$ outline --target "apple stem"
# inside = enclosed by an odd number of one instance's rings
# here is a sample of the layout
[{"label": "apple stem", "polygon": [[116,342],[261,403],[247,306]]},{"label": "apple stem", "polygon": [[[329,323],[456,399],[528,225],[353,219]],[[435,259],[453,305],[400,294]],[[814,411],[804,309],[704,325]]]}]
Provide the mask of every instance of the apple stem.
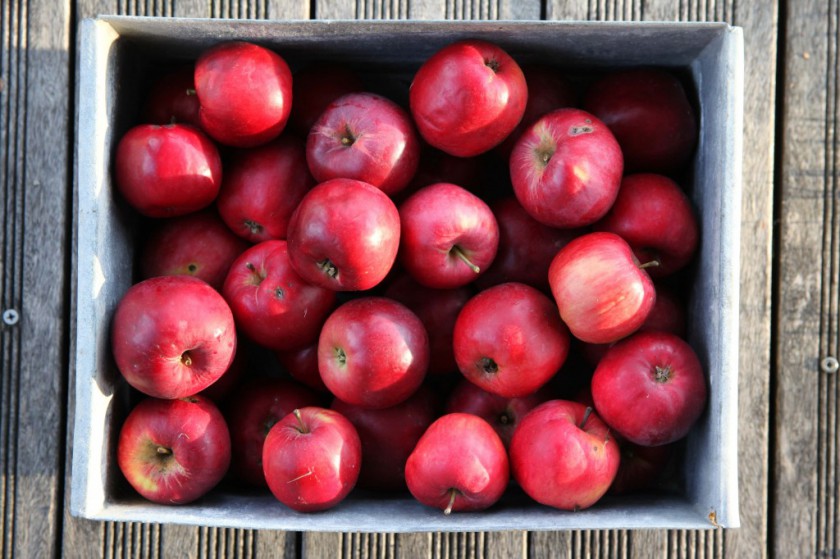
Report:
[{"label": "apple stem", "polygon": [[587,406],[587,407],[584,414],[583,419],[580,425],[580,429],[584,429],[585,425],[593,411],[593,409],[591,406]]},{"label": "apple stem", "polygon": [[303,434],[306,434],[310,432],[303,420],[299,408],[292,411],[298,421],[299,426],[298,430]]},{"label": "apple stem", "polygon": [[454,245],[450,252],[454,252],[454,254],[464,262],[475,274],[479,274],[481,272],[481,268],[472,263],[466,255],[458,245]]},{"label": "apple stem", "polygon": [[449,501],[447,506],[443,511],[445,515],[449,515],[452,512],[457,494],[458,494],[458,490],[452,487],[449,492],[450,496]]},{"label": "apple stem", "polygon": [[186,91],[186,95],[190,96],[198,94],[194,88],[188,88]]},{"label": "apple stem", "polygon": [[166,447],[160,446],[156,449],[157,454],[161,456],[170,455],[172,454],[172,450]]},{"label": "apple stem", "polygon": [[639,266],[640,269],[645,269],[653,267],[657,267],[661,265],[660,261],[657,259],[655,259],[640,265]]}]

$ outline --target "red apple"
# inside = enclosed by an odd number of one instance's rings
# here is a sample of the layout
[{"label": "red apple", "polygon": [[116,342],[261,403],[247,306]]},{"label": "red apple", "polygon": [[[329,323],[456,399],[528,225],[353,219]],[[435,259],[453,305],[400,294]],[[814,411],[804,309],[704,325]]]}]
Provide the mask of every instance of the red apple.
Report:
[{"label": "red apple", "polygon": [[309,66],[295,73],[293,83],[293,93],[294,105],[290,117],[289,124],[299,134],[305,137],[319,117],[331,102],[346,94],[364,90],[363,84],[356,73],[344,66],[333,64],[322,63]]},{"label": "red apple", "polygon": [[405,463],[420,438],[429,426],[436,418],[436,399],[431,390],[421,388],[406,400],[394,406],[382,409],[371,409],[349,404],[337,399],[334,400],[331,407],[347,418],[355,427],[360,437],[362,448],[362,464],[358,487],[380,491],[397,491],[406,489],[405,474]]},{"label": "red apple", "polygon": [[218,405],[222,405],[240,384],[246,376],[247,364],[246,352],[240,345],[229,367],[218,380],[197,394],[209,399]]},{"label": "red apple", "polygon": [[382,297],[364,297],[346,302],[333,312],[324,324],[319,338],[318,357],[319,369],[324,383],[335,396],[347,403],[372,408],[384,408],[393,406],[405,400],[419,388],[426,374],[429,360],[428,336],[419,318],[401,303]]},{"label": "red apple", "polygon": [[362,181],[381,189],[385,194],[393,195],[406,187],[414,176],[419,163],[420,145],[409,115],[393,101],[374,93],[361,92],[347,94],[330,103],[310,130],[307,140],[306,158],[313,176],[320,182],[336,178],[348,178]]},{"label": "red apple", "polygon": [[405,199],[410,194],[424,187],[441,182],[445,182],[459,185],[472,192],[476,193],[484,187],[485,156],[463,158],[450,155],[426,144],[421,147],[420,160],[417,171],[409,186],[399,193]]},{"label": "red apple", "polygon": [[305,148],[302,141],[290,135],[285,135],[265,145],[236,153],[226,165],[224,179],[216,203],[221,217],[232,231],[241,237],[253,243],[274,239],[286,239],[289,219],[302,198],[315,183],[309,172],[306,162]]},{"label": "red apple", "polygon": [[115,182],[119,191],[132,207],[147,217],[173,217],[195,212],[212,204],[220,189],[222,178],[222,168],[220,156],[214,144],[198,129],[188,125],[180,124],[155,125],[143,124],[130,129],[120,140],[116,150],[114,164]]},{"label": "red apple", "polygon": [[410,87],[410,110],[422,137],[433,146],[457,157],[470,157],[487,151],[499,144],[511,133],[523,116],[528,94],[526,80],[519,66],[503,49],[489,42],[478,40],[463,40],[444,47],[425,62],[417,72]]},{"label": "red apple", "polygon": [[233,234],[215,212],[203,211],[154,223],[154,229],[144,241],[140,259],[140,275],[143,279],[165,275],[190,275],[206,281],[216,290],[220,291],[232,262],[247,248],[248,244]]},{"label": "red apple", "polygon": [[321,392],[328,392],[328,389],[321,378],[318,366],[318,343],[317,340],[312,344],[291,350],[275,352],[275,355],[282,366],[289,374],[292,378],[314,390]]},{"label": "red apple", "polygon": [[683,268],[690,262],[696,251],[699,239],[699,227],[690,200],[676,183],[665,176],[649,173],[641,173],[624,177],[618,195],[612,208],[593,228],[599,231],[608,231],[619,235],[632,247],[637,259],[643,262],[655,261],[659,264],[648,269],[649,274],[655,278],[667,276]]},{"label": "red apple", "polygon": [[190,65],[167,72],[155,80],[146,97],[144,105],[142,118],[145,123],[165,125],[163,124],[182,123],[189,124],[197,127],[200,126],[199,113],[199,104],[194,85],[194,68]]},{"label": "red apple", "polygon": [[609,490],[612,494],[624,494],[645,491],[660,484],[667,478],[666,469],[674,453],[674,444],[651,447],[639,445],[623,440],[618,440],[621,454],[621,461],[615,478]]},{"label": "red apple", "polygon": [[238,147],[253,147],[270,141],[282,132],[288,120],[292,104],[292,76],[288,66],[282,57],[270,50],[255,44],[239,41],[233,41],[217,45],[205,51],[196,62],[194,74],[195,87],[200,106],[199,115],[202,128],[213,138],[222,144]]},{"label": "red apple", "polygon": [[366,183],[350,179],[334,179],[318,185],[307,193],[292,216],[288,231],[289,250],[292,264],[301,277],[314,284],[338,291],[366,290],[375,286],[386,277],[396,259],[400,237],[400,215],[391,199],[380,190]]},{"label": "red apple", "polygon": [[656,295],[653,282],[635,258],[628,244],[613,233],[598,232],[584,235],[575,239],[558,252],[550,266],[549,273],[549,282],[562,319],[575,337],[585,342],[596,343],[610,343],[627,336],[637,330],[645,320],[655,303]]},{"label": "red apple", "polygon": [[312,512],[324,510],[334,507],[346,497],[354,487],[359,475],[362,457],[360,439],[353,425],[338,412],[320,407],[304,407],[289,414],[273,426],[266,437],[263,448],[263,466],[266,480],[270,490],[279,501],[293,509],[302,512]]},{"label": "red apple", "polygon": [[637,68],[612,72],[595,81],[587,91],[584,102],[584,108],[598,117],[612,130],[624,154],[626,170],[630,172],[645,171],[669,173],[678,170],[687,164],[697,140],[697,118],[680,80],[665,70]]},{"label": "red apple", "polygon": [[521,397],[534,393],[556,374],[567,358],[570,342],[568,330],[561,321],[556,307],[546,295],[527,285],[513,282],[495,286],[481,292],[468,301],[458,316],[453,333],[454,355],[460,371],[469,381],[489,392],[507,398]]},{"label": "red apple", "polygon": [[499,436],[487,422],[476,415],[461,413],[451,413],[443,416],[435,421],[421,437],[406,463],[406,482],[411,493],[422,504],[443,510],[445,514],[455,511],[475,511],[487,509],[499,500],[507,486],[509,479],[509,463],[507,453]]},{"label": "red apple", "polygon": [[236,334],[232,312],[222,296],[205,282],[191,276],[162,276],[143,281],[130,287],[119,302],[114,314],[111,330],[112,351],[118,368],[128,383],[145,394],[158,398],[172,399],[190,396],[203,390],[222,376],[233,360],[236,347]]},{"label": "red apple", "polygon": [[270,240],[258,244],[248,249],[233,263],[224,284],[222,293],[230,306],[238,326],[242,332],[259,345],[276,350],[287,350],[313,343],[318,337],[321,326],[335,304],[335,292],[306,282],[292,269],[287,242],[280,240]]},{"label": "red apple", "polygon": [[596,409],[606,423],[623,437],[634,443],[647,446],[655,446],[673,442],[684,437],[701,414],[705,406],[707,395],[705,376],[697,355],[688,343],[668,332],[647,331],[638,333],[615,344],[599,362],[592,379],[592,394]]},{"label": "red apple", "polygon": [[231,398],[226,415],[231,436],[232,454],[231,469],[236,478],[250,485],[265,488],[266,482],[263,467],[263,447],[265,439],[271,428],[280,420],[298,408],[319,405],[321,398],[313,392],[293,382],[274,378],[257,378],[239,388]]},{"label": "red apple", "polygon": [[129,413],[120,431],[117,452],[117,461],[120,469],[133,488],[145,498],[156,503],[177,505],[192,502],[206,494],[219,483],[227,471],[231,457],[230,435],[223,416],[211,401],[199,396],[191,396],[183,399],[163,400],[152,398],[144,399]]},{"label": "red apple", "polygon": [[527,494],[539,503],[563,510],[580,510],[592,506],[606,493],[614,479],[619,466],[620,454],[617,443],[610,434],[608,426],[589,408],[576,402],[560,400],[552,400],[533,409],[522,421],[514,433],[509,450],[513,477]]},{"label": "red apple", "polygon": [[499,233],[497,223],[489,206],[478,197],[462,188],[450,183],[438,183],[421,189],[402,203],[399,209],[402,231],[400,254],[401,263],[418,282],[428,287],[441,289],[460,287],[471,282],[492,263],[497,251]]}]

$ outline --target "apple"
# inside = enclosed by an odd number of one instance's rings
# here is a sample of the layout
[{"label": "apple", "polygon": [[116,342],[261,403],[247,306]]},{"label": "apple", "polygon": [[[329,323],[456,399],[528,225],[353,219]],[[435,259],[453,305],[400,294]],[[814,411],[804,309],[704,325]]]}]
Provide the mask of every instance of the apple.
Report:
[{"label": "apple", "polygon": [[220,482],[228,470],[231,458],[231,446],[228,428],[222,415],[211,401],[200,396],[191,396],[184,398],[166,400],[147,398],[139,402],[126,417],[119,434],[117,452],[118,466],[130,485],[143,497],[155,503],[177,505],[192,502],[206,494]]},{"label": "apple", "polygon": [[562,366],[568,354],[570,339],[568,330],[561,320],[556,307],[546,295],[528,285],[512,282],[492,287],[477,294],[465,304],[458,316],[453,333],[453,344],[455,359],[459,369],[466,379],[487,391],[506,398],[522,397],[534,393],[553,377]]},{"label": "apple", "polygon": [[598,117],[612,130],[624,154],[626,170],[630,172],[645,171],[667,173],[678,171],[687,164],[697,141],[697,117],[680,80],[666,70],[647,68],[635,68],[611,72],[592,83],[584,98],[584,108]]},{"label": "apple", "polygon": [[591,385],[592,397],[599,414],[608,425],[629,441],[643,446],[656,446],[671,443],[684,437],[703,412],[707,397],[706,381],[703,369],[696,354],[689,344],[673,334],[659,331],[647,331],[637,333],[617,343],[609,349],[596,368]]},{"label": "apple", "polygon": [[588,407],[576,402],[561,400],[551,400],[535,408],[523,419],[513,435],[509,451],[513,477],[530,497],[542,504],[563,510],[575,511],[588,508],[597,502],[607,491],[615,478],[620,462],[619,449],[606,424]]},{"label": "apple", "polygon": [[318,348],[318,364],[323,382],[336,397],[347,403],[370,408],[384,408],[393,406],[405,400],[418,389],[426,375],[429,361],[429,339],[423,324],[417,316],[401,303],[382,297],[363,297],[345,302],[328,317],[321,331]]},{"label": "apple", "polygon": [[165,275],[190,275],[206,281],[216,290],[220,291],[232,263],[249,245],[231,232],[214,211],[202,211],[186,215],[155,222],[151,233],[144,239],[139,262],[141,279]]},{"label": "apple", "polygon": [[231,397],[226,415],[231,436],[232,455],[231,468],[234,475],[237,479],[253,486],[266,487],[265,475],[263,469],[263,445],[268,432],[278,421],[290,414],[296,409],[320,404],[321,398],[310,390],[291,381],[274,378],[257,378],[240,387]]},{"label": "apple", "polygon": [[232,41],[219,44],[204,51],[195,64],[194,81],[200,107],[199,114],[202,129],[210,136],[222,144],[237,147],[253,147],[267,142],[278,136],[285,127],[292,107],[292,75],[284,59],[276,53],[259,45],[242,41]]},{"label": "apple", "polygon": [[414,76],[409,93],[410,111],[421,135],[432,146],[458,157],[470,157],[488,151],[503,141],[514,129],[524,114],[528,93],[525,77],[519,65],[499,46],[482,40],[463,40],[448,45],[426,60]]},{"label": "apple", "polygon": [[199,102],[195,91],[193,78],[194,70],[193,65],[187,65],[167,72],[155,80],[146,96],[142,112],[142,119],[145,123],[161,125],[175,123],[183,123],[195,126],[200,126],[199,113]]},{"label": "apple", "polygon": [[235,153],[226,164],[224,178],[216,203],[220,216],[231,230],[242,238],[254,243],[274,239],[285,239],[291,215],[305,194],[316,184],[308,170],[304,144],[298,138],[288,135],[283,135],[267,144]]},{"label": "apple", "polygon": [[463,413],[451,413],[442,416],[433,422],[422,436],[406,462],[406,482],[410,492],[419,502],[427,506],[441,509],[447,515],[454,511],[477,511],[487,509],[499,500],[507,486],[510,475],[508,456],[505,447],[495,430],[483,419],[475,415]]},{"label": "apple", "polygon": [[379,189],[366,183],[351,179],[332,179],[316,186],[306,194],[293,214],[288,229],[289,252],[293,266],[300,276],[311,283],[337,291],[351,291],[371,289],[387,276],[397,256],[401,232],[399,211],[389,197]]},{"label": "apple", "polygon": [[584,342],[604,344],[614,342],[631,334],[642,325],[655,304],[656,294],[652,280],[635,258],[629,245],[616,234],[596,231],[574,239],[557,253],[549,268],[549,282],[562,319],[574,336]]},{"label": "apple", "polygon": [[242,349],[242,344],[239,344],[233,360],[228,368],[217,381],[201,391],[198,394],[209,399],[219,406],[222,406],[229,397],[240,384],[246,376],[248,364],[246,356],[246,352]]},{"label": "apple", "polygon": [[420,154],[420,145],[409,115],[394,102],[382,96],[366,92],[346,94],[330,103],[312,127],[307,138],[306,159],[313,176],[320,182],[336,178],[348,178],[362,181],[379,188],[388,195],[393,195],[407,186],[417,170]]},{"label": "apple", "polygon": [[406,489],[405,474],[405,466],[407,459],[426,430],[437,417],[436,409],[437,399],[431,390],[422,387],[406,400],[394,406],[382,409],[372,409],[346,403],[338,399],[333,400],[331,408],[344,416],[354,425],[360,438],[362,447],[362,464],[358,487],[378,491],[398,491]]},{"label": "apple", "polygon": [[289,374],[292,378],[310,388],[319,392],[328,392],[328,389],[321,378],[318,366],[318,341],[316,340],[311,344],[289,350],[276,352],[275,355],[282,366]]},{"label": "apple", "polygon": [[130,287],[117,304],[111,327],[111,347],[118,369],[129,384],[141,392],[152,397],[169,399],[182,398],[195,394],[206,388],[221,377],[233,361],[236,348],[236,333],[232,312],[222,296],[205,282],[190,276],[161,276],[142,281]]},{"label": "apple", "polygon": [[346,94],[364,90],[363,82],[355,72],[340,64],[321,63],[308,66],[294,74],[293,83],[293,92],[294,106],[290,116],[289,125],[300,135],[305,137],[320,116],[331,102]]},{"label": "apple", "polygon": [[117,189],[131,206],[142,215],[155,218],[180,216],[200,210],[213,203],[221,187],[222,175],[222,165],[218,151],[213,142],[198,129],[185,124],[170,124],[164,125],[142,124],[132,128],[121,137],[114,156],[114,173]]},{"label": "apple", "polygon": [[647,269],[652,278],[664,277],[682,269],[691,261],[697,249],[699,240],[699,228],[691,202],[681,188],[666,176],[650,173],[640,173],[625,176],[614,204],[607,214],[593,226],[594,230],[611,232],[619,235],[632,247],[637,259],[643,262],[657,261],[658,265]]},{"label": "apple", "polygon": [[279,421],[270,429],[263,446],[263,467],[266,481],[273,495],[282,503],[298,512],[314,512],[332,508],[342,501],[355,487],[360,471],[362,457],[360,439],[353,425],[338,412],[324,408],[311,406],[297,409]]},{"label": "apple", "polygon": [[497,251],[499,234],[498,225],[492,211],[487,204],[478,197],[459,186],[449,183],[437,183],[423,188],[404,201],[399,208],[402,236],[400,248],[400,261],[415,280],[428,287],[441,289],[461,287],[471,282],[492,263]]},{"label": "apple", "polygon": [[232,265],[223,286],[222,293],[230,306],[239,329],[249,338],[261,346],[276,350],[289,350],[313,343],[318,337],[321,325],[335,305],[335,292],[307,282],[298,275],[292,267],[287,242],[282,240],[268,240],[253,246],[241,254]]},{"label": "apple", "polygon": [[614,494],[625,494],[639,492],[661,485],[663,481],[667,480],[667,467],[675,452],[674,444],[663,445],[653,447],[638,445],[618,438],[621,455],[621,461],[615,478],[608,492]]},{"label": "apple", "polygon": [[551,227],[574,228],[590,225],[605,215],[612,205],[617,195],[622,177],[623,159],[619,145],[607,126],[590,113],[575,108],[563,108],[544,115],[522,134],[515,145],[510,157],[510,175],[516,197],[528,213],[539,222]]},{"label": "apple", "polygon": [[420,159],[417,171],[408,187],[399,193],[403,200],[418,190],[426,186],[441,182],[451,183],[461,186],[467,190],[476,193],[482,190],[486,187],[484,175],[486,157],[480,156],[463,158],[454,156],[423,143],[420,152]]}]

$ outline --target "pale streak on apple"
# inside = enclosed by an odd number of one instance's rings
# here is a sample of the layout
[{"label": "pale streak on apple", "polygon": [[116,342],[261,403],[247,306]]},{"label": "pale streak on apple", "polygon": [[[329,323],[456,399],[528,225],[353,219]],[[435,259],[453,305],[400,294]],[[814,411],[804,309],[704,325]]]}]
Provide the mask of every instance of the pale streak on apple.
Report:
[{"label": "pale streak on apple", "polygon": [[286,483],[292,483],[304,478],[310,476],[314,474],[314,472],[311,468],[307,470],[307,472],[287,481]]}]

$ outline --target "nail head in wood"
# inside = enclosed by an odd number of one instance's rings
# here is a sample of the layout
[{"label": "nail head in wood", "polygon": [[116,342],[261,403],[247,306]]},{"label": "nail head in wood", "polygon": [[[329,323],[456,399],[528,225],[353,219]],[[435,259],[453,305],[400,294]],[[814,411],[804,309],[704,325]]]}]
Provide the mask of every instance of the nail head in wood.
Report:
[{"label": "nail head in wood", "polygon": [[824,358],[821,362],[821,368],[823,372],[828,373],[836,373],[840,368],[840,363],[837,358],[832,356],[829,356]]}]

